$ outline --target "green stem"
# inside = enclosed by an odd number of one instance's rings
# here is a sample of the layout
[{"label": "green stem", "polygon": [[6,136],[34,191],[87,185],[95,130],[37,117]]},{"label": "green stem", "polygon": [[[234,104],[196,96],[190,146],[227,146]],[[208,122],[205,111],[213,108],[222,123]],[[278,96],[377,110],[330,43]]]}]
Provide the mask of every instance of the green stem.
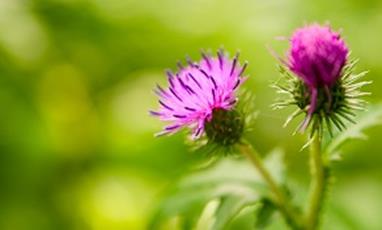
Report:
[{"label": "green stem", "polygon": [[324,163],[323,156],[321,150],[321,141],[318,134],[314,134],[312,142],[310,146],[310,167],[312,179],[310,191],[309,201],[307,210],[306,225],[306,229],[311,230],[317,229],[319,226],[319,221],[320,213],[325,193],[327,182],[328,184],[327,177],[327,168]]},{"label": "green stem", "polygon": [[301,229],[301,223],[300,219],[295,210],[291,205],[285,195],[281,190],[271,175],[265,167],[262,161],[260,156],[257,152],[251,145],[247,144],[239,145],[240,152],[252,163],[261,175],[266,183],[267,183],[272,192],[274,197],[274,201],[279,208],[281,212],[284,216],[288,224],[294,229]]}]

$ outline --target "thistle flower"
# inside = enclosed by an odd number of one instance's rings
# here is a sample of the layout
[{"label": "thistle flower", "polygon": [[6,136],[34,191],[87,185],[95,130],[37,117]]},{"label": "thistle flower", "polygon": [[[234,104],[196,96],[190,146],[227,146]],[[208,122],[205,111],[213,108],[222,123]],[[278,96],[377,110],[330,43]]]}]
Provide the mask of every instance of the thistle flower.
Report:
[{"label": "thistle flower", "polygon": [[174,73],[167,71],[169,87],[164,89],[158,85],[155,91],[159,98],[160,107],[158,111],[151,111],[152,115],[159,117],[159,119],[171,123],[156,135],[172,134],[186,127],[191,129],[193,139],[197,139],[204,134],[208,136],[209,141],[228,146],[238,142],[243,131],[244,122],[239,113],[235,109],[237,101],[236,92],[241,84],[247,79],[242,75],[247,66],[247,62],[240,66],[237,53],[233,59],[229,59],[221,50],[217,52],[217,57],[213,57],[208,54],[202,53],[203,58],[198,64],[188,60],[188,64],[185,68],[180,64],[178,73]]},{"label": "thistle flower", "polygon": [[[357,75],[353,74],[356,61],[348,61],[349,51],[344,41],[341,37],[339,33],[335,32],[328,26],[321,26],[317,24],[312,24],[296,30],[290,40],[291,46],[288,56],[288,60],[283,62],[286,67],[281,66],[280,71],[287,81],[286,86],[276,82],[274,86],[279,92],[288,94],[289,98],[280,102],[275,104],[275,108],[282,108],[293,103],[299,108],[288,118],[286,124],[301,113],[305,113],[306,117],[300,125],[298,129],[304,131],[310,124],[313,131],[322,131],[324,121],[330,133],[332,133],[332,123],[340,130],[345,129],[345,124],[343,120],[353,121],[352,117],[355,116],[353,110],[361,109],[366,102],[359,97],[368,94],[360,91],[361,87],[371,82],[356,82],[367,73],[363,72]],[[288,69],[298,78],[291,76],[287,69]]]},{"label": "thistle flower", "polygon": [[321,26],[317,24],[313,24],[296,30],[291,39],[291,48],[289,52],[289,65],[290,70],[303,80],[306,85],[313,91],[318,88],[323,87],[331,87],[340,76],[342,70],[347,60],[348,53],[348,49],[338,33],[332,31],[330,27],[326,26]]}]

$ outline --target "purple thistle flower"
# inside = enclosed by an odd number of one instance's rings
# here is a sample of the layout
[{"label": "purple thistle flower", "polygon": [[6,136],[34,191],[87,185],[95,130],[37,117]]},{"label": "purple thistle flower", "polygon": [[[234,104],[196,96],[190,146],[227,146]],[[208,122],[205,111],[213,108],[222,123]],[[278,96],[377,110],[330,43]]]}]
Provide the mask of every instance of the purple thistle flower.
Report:
[{"label": "purple thistle flower", "polygon": [[323,88],[328,95],[329,99],[331,98],[330,89],[341,76],[342,71],[347,61],[348,53],[348,48],[338,32],[333,32],[329,26],[321,26],[317,24],[313,24],[296,30],[291,39],[291,48],[289,52],[289,59],[287,64],[290,70],[298,76],[305,84],[310,92],[310,105],[307,118],[302,126],[303,130],[307,126],[316,108],[317,104],[318,89]]},{"label": "purple thistle flower", "polygon": [[159,98],[160,108],[156,111],[150,111],[151,115],[159,117],[162,120],[171,123],[167,126],[157,135],[170,134],[174,133],[185,127],[191,128],[193,138],[200,137],[204,131],[205,123],[211,121],[213,114],[217,109],[230,110],[234,107],[237,100],[235,93],[239,87],[246,79],[242,75],[248,63],[241,65],[238,62],[238,53],[232,60],[224,55],[222,51],[218,51],[217,57],[212,57],[208,54],[202,53],[203,58],[198,64],[188,60],[189,65],[185,67],[179,64],[179,72],[174,74],[169,71],[167,72],[169,85],[168,89],[163,89],[159,85],[155,91]]}]

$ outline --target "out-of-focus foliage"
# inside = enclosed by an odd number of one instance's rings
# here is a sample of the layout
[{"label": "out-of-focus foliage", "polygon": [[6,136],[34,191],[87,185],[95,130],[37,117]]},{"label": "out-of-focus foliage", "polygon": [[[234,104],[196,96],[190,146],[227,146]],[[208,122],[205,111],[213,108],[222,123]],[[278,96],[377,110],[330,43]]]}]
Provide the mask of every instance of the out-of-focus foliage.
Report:
[{"label": "out-of-focus foliage", "polygon": [[334,155],[340,151],[339,149],[347,140],[362,139],[367,140],[367,135],[363,132],[367,129],[374,126],[382,124],[382,105],[377,105],[367,109],[368,111],[367,113],[363,114],[364,115],[353,124],[344,131],[343,132],[339,132],[337,136],[332,138],[327,137],[330,139],[330,143],[325,147],[325,151],[329,154],[333,154]]},{"label": "out-of-focus foliage", "polygon": [[[252,208],[257,209],[258,206],[268,207],[271,194],[268,187],[262,178],[249,162],[241,160],[226,159],[218,162],[206,169],[195,172],[179,181],[171,190],[157,210],[153,218],[150,229],[158,229],[169,227],[163,224],[176,217],[178,217],[176,228],[183,229],[183,228],[212,229],[216,230],[228,228],[233,220],[237,218],[242,210],[246,208]],[[281,179],[285,173],[282,160],[282,152],[276,149],[265,158],[265,164],[267,168],[271,173],[281,183],[285,183]],[[250,221],[254,224],[256,220],[255,210]],[[259,217],[264,218],[263,212]]]},{"label": "out-of-focus foliage", "polygon": [[[152,135],[163,125],[147,115],[147,110],[156,106],[156,99],[150,92],[156,82],[165,83],[163,68],[174,68],[177,59],[182,59],[187,54],[197,60],[200,47],[215,50],[222,45],[233,54],[239,48],[243,59],[247,59],[250,64],[247,70],[250,78],[244,86],[257,94],[256,107],[260,111],[251,140],[264,153],[278,145],[284,148],[288,154],[285,158],[296,191],[308,183],[306,163],[307,153],[298,151],[305,141],[302,136],[290,136],[293,130],[280,128],[290,110],[282,113],[273,111],[268,107],[274,100],[276,93],[267,86],[278,77],[275,60],[265,47],[269,45],[282,54],[287,46],[287,41],[280,41],[273,38],[291,35],[292,30],[307,21],[329,22],[336,28],[342,28],[344,36],[352,50],[352,56],[359,58],[359,70],[371,70],[367,77],[375,82],[366,89],[374,94],[368,98],[373,104],[381,101],[382,56],[380,38],[382,34],[382,2],[375,0],[340,0],[336,1],[272,0],[268,1],[232,0],[146,0],[0,0],[0,229],[22,230],[37,229],[145,229],[154,209],[167,186],[201,160],[202,156],[191,154],[180,135],[156,139]],[[338,179],[333,188],[333,194],[327,203],[324,229],[382,229],[380,214],[382,210],[381,127],[366,131],[370,139],[366,142],[352,141],[344,150],[346,154],[343,161],[335,167],[334,174]],[[253,210],[243,210],[243,217],[236,226],[248,226],[246,215],[253,215]],[[282,229],[282,225],[274,221],[273,229]],[[294,199],[303,201],[306,197],[298,195]]]},{"label": "out-of-focus foliage", "polygon": [[[180,229],[209,229],[213,230],[228,229],[237,229],[236,222],[243,218],[241,212],[245,209],[251,209],[253,213],[245,218],[250,225],[240,227],[240,229],[265,229],[274,222],[281,222],[280,217],[274,221],[269,221],[278,207],[272,202],[272,192],[253,166],[248,161],[226,160],[222,160],[212,165],[203,166],[203,168],[192,172],[173,185],[171,190],[167,193],[155,212],[148,229],[165,229],[169,228]],[[382,124],[382,105],[369,108],[361,118],[348,126],[345,130],[339,131],[335,137],[328,133],[323,139],[327,142],[323,151],[325,161],[329,160],[329,164],[338,162],[341,158],[340,147],[350,140],[355,139],[368,139],[363,130]],[[266,156],[264,160],[267,169],[288,195],[288,199],[292,200],[293,192],[289,190],[285,176],[286,172],[283,162],[282,151],[276,150]],[[293,207],[299,213],[303,212],[297,207]],[[328,184],[333,185],[332,177]]]}]

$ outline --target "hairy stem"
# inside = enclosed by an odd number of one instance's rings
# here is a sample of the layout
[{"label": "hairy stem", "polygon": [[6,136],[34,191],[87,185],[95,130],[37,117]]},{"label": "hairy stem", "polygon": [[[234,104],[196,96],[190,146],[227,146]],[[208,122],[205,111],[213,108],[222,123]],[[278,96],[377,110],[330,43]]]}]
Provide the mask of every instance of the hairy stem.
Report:
[{"label": "hairy stem", "polygon": [[293,207],[289,202],[287,198],[275,181],[264,165],[260,156],[257,152],[251,145],[247,144],[243,144],[239,146],[240,151],[255,167],[268,185],[272,192],[274,197],[274,201],[279,208],[285,219],[292,229],[301,229],[301,222],[299,216],[295,211]]},{"label": "hairy stem", "polygon": [[313,230],[319,228],[319,223],[320,213],[324,199],[326,187],[328,182],[328,169],[323,159],[323,155],[321,151],[321,143],[319,135],[315,132],[312,142],[310,146],[310,169],[312,178],[310,192],[309,201],[307,210],[306,223],[306,230]]}]

